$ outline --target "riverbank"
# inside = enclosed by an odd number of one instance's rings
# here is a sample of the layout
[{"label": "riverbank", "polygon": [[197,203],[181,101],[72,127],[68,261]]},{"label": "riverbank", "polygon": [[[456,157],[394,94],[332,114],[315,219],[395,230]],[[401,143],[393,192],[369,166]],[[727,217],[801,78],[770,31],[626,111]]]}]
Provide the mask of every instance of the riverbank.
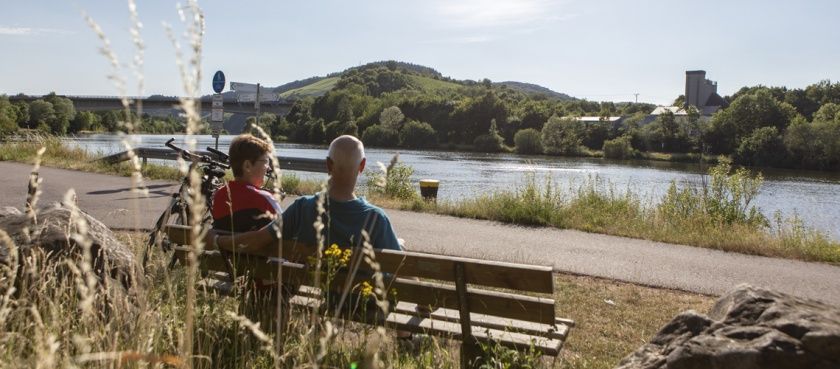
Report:
[{"label": "riverbank", "polygon": [[[700,200],[697,194],[675,193],[668,198],[669,210],[648,199],[644,201],[639,195],[629,192],[619,192],[612,188],[592,182],[573,188],[561,189],[549,181],[543,184],[533,176],[518,187],[462,200],[427,203],[419,199],[411,183],[406,181],[410,176],[403,176],[404,193],[413,194],[402,198],[388,197],[371,190],[368,196],[371,201],[384,207],[528,225],[547,226],[688,245],[749,254],[833,263],[840,263],[840,244],[826,235],[809,228],[798,219],[767,219],[763,222],[729,222],[711,218],[702,209],[696,208]],[[45,140],[44,165],[109,174],[128,175],[131,171],[127,164],[109,165],[93,161],[93,157],[83,150],[69,148],[58,140]],[[35,143],[9,143],[0,145],[0,160],[31,162],[40,145]],[[289,194],[310,194],[321,188],[321,181],[300,179],[294,176],[284,176],[283,187]],[[143,175],[155,179],[177,180],[179,176],[176,168],[150,164],[143,168]]]}]

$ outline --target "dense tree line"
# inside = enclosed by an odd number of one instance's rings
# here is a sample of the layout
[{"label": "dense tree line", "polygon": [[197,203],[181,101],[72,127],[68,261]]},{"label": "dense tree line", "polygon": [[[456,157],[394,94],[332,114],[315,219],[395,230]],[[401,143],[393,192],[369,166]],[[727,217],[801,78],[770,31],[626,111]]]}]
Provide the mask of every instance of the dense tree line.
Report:
[{"label": "dense tree line", "polygon": [[59,135],[72,134],[83,132],[129,132],[163,134],[184,132],[185,124],[183,119],[172,117],[156,117],[145,114],[138,116],[134,111],[127,115],[124,110],[110,111],[76,111],[72,100],[51,93],[42,98],[30,102],[20,101],[12,103],[7,96],[0,96],[0,137],[14,133],[20,128],[40,131],[44,133]]},{"label": "dense tree line", "polygon": [[[574,155],[600,155],[618,158],[638,157],[640,152],[692,153],[730,156],[737,163],[745,165],[824,169],[840,168],[840,84],[825,81],[800,89],[772,87],[746,87],[725,98],[726,105],[712,117],[703,117],[693,108],[677,116],[668,112],[654,118],[649,115],[655,106],[644,104],[560,100],[518,91],[486,80],[467,83],[449,80],[436,73],[420,73],[397,64],[377,63],[351,69],[342,73],[336,87],[319,97],[311,97],[296,101],[286,117],[273,117],[261,123],[276,139],[310,143],[325,143],[340,134],[355,134],[372,146],[388,147],[468,149],[491,152],[512,150],[525,154]],[[431,88],[425,85],[430,80],[450,83],[450,88]],[[599,116],[605,118],[595,122],[579,122],[576,116]],[[623,116],[619,123],[605,119],[611,116]]]}]

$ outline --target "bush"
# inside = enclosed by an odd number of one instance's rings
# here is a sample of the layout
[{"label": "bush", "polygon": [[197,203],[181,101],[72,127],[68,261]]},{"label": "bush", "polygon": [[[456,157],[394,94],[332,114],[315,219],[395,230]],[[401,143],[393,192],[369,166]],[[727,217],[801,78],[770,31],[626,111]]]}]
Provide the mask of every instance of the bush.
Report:
[{"label": "bush", "polygon": [[362,140],[366,145],[371,146],[389,147],[398,146],[399,142],[399,135],[398,131],[386,127],[380,124],[376,124],[367,128],[362,135]]},{"label": "bush", "polygon": [[577,155],[582,152],[581,147],[582,141],[579,124],[574,120],[570,118],[559,118],[556,116],[552,116],[545,125],[541,133],[541,140],[545,153],[556,155]]},{"label": "bush", "polygon": [[429,124],[424,122],[410,121],[403,126],[399,133],[400,145],[409,148],[428,148],[437,146],[436,134],[435,130]]},{"label": "bush", "polygon": [[392,198],[404,200],[413,200],[419,196],[411,182],[411,175],[413,175],[413,168],[402,163],[396,162],[386,173],[375,171],[368,171],[366,184],[368,189],[371,193],[382,195]]},{"label": "bush", "polygon": [[540,133],[538,130],[531,128],[527,128],[516,132],[514,137],[515,149],[517,153],[524,154],[542,154],[543,149],[540,137]]},{"label": "bush", "polygon": [[631,137],[625,135],[612,140],[608,140],[604,142],[603,147],[604,157],[614,159],[627,159],[635,156],[635,151],[632,146],[631,141]]},{"label": "bush", "polygon": [[498,134],[492,134],[488,133],[483,135],[477,136],[473,143],[475,150],[483,152],[498,152],[503,151],[503,143],[504,139]]},{"label": "bush", "polygon": [[672,182],[667,193],[657,208],[660,216],[669,221],[676,222],[694,219],[705,219],[714,224],[737,224],[744,225],[754,228],[762,228],[768,225],[767,219],[751,204],[759,192],[763,179],[763,175],[750,176],[748,169],[741,168],[730,174],[731,166],[725,162],[710,169],[709,174],[709,183],[704,185],[702,189],[697,189],[687,186],[681,190],[677,189],[676,183]]}]

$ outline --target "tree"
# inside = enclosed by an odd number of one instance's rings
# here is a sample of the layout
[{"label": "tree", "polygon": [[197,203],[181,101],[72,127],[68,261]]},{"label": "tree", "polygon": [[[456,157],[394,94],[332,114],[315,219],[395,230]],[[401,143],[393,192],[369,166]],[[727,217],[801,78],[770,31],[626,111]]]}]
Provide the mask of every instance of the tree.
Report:
[{"label": "tree", "polygon": [[750,136],[755,129],[770,126],[776,127],[777,132],[783,132],[797,114],[794,108],[789,104],[781,102],[774,97],[770,89],[764,88],[757,88],[754,92],[742,94],[735,99],[730,106],[715,115],[705,135],[704,140],[712,152],[725,154],[734,152],[744,138]]},{"label": "tree", "polygon": [[51,93],[45,97],[45,100],[52,104],[55,113],[52,120],[47,121],[47,123],[54,134],[62,135],[66,133],[71,121],[75,118],[76,112],[72,100],[55,95],[55,93]]},{"label": "tree", "polygon": [[17,112],[17,118],[16,122],[20,128],[29,128],[28,124],[30,120],[30,113],[29,104],[23,101],[19,101],[14,104],[16,108]]},{"label": "tree", "polygon": [[83,111],[77,113],[74,119],[69,123],[68,131],[72,133],[77,133],[77,132],[90,130],[98,125],[98,116],[88,111]]},{"label": "tree", "polygon": [[387,128],[380,124],[376,124],[367,128],[362,135],[362,140],[366,145],[384,147],[393,147],[399,145],[399,132],[391,128]]},{"label": "tree", "polygon": [[781,163],[784,159],[785,147],[777,128],[773,126],[757,128],[750,136],[744,139],[734,153],[733,158],[736,163],[744,165],[759,166],[775,166]]},{"label": "tree", "polygon": [[15,106],[11,104],[7,96],[3,95],[0,98],[0,137],[3,137],[16,131],[18,127],[17,122],[17,110]]},{"label": "tree", "polygon": [[325,126],[325,138],[327,142],[330,142],[336,138],[342,135],[347,135],[358,136],[358,128],[355,122],[351,121],[347,122],[339,121],[333,121]]},{"label": "tree", "polygon": [[435,147],[437,143],[435,131],[427,122],[408,121],[399,132],[400,142],[401,146],[409,148],[426,148]]},{"label": "tree", "polygon": [[580,154],[582,141],[580,133],[580,127],[578,122],[571,118],[560,118],[556,116],[552,116],[545,125],[541,133],[541,140],[545,153],[555,155],[576,155]]},{"label": "tree", "polygon": [[499,133],[495,119],[493,119],[488,133],[477,137],[473,142],[474,148],[479,151],[486,152],[499,152],[504,150],[504,139]]},{"label": "tree", "polygon": [[34,101],[29,105],[30,119],[29,127],[37,127],[41,125],[48,125],[50,121],[55,120],[55,111],[52,104],[42,99],[39,99]]},{"label": "tree", "polygon": [[399,130],[400,125],[405,117],[399,107],[395,106],[391,106],[383,110],[380,115],[379,121],[382,127],[395,130]]},{"label": "tree", "polygon": [[540,132],[532,128],[529,128],[518,131],[514,136],[515,148],[516,152],[522,154],[539,154],[543,152],[540,136]]},{"label": "tree", "polygon": [[603,145],[604,158],[621,159],[628,159],[635,156],[635,151],[632,146],[631,141],[631,137],[627,135],[605,141]]}]

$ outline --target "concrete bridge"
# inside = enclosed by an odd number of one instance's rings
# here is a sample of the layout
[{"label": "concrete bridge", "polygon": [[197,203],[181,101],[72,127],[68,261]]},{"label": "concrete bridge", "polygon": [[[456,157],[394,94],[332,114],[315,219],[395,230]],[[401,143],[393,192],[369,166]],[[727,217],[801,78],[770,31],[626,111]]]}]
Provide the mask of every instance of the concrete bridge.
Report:
[{"label": "concrete bridge", "polygon": [[[119,96],[61,95],[57,95],[70,99],[74,104],[76,111],[90,111],[119,110],[123,109],[122,101]],[[126,96],[133,111],[137,111],[138,102],[141,103],[144,112],[154,112],[171,111],[175,113],[182,111],[179,107],[180,97],[153,95],[148,97],[140,96]],[[230,98],[224,98],[224,109],[225,113],[246,114],[255,114],[255,108],[253,103],[240,103]],[[261,107],[261,112],[267,112],[282,116],[288,113],[294,102],[284,100],[277,102],[262,102]],[[201,98],[201,115],[209,114],[212,107],[212,99],[209,95]],[[8,97],[12,102],[19,101],[29,102],[44,98],[44,96],[31,96],[17,95]]]},{"label": "concrete bridge", "polygon": [[[127,96],[131,110],[137,113],[138,103],[142,106],[142,112],[154,116],[177,116],[184,112],[180,107],[179,97],[153,95],[148,97],[140,96]],[[225,96],[224,103],[224,112],[232,114],[224,123],[224,129],[231,134],[237,134],[242,132],[247,118],[257,113],[253,103],[240,103],[231,97]],[[121,98],[116,96],[64,95],[57,95],[70,99],[77,111],[108,111],[124,109]],[[279,116],[285,116],[291,108],[293,102],[284,100],[277,102],[263,102],[260,107],[261,113],[272,113]],[[212,96],[205,96],[200,99],[201,103],[199,113],[201,117],[208,120],[212,107]],[[31,102],[46,97],[44,96],[37,96],[15,95],[8,98],[13,102],[20,101]]]}]

